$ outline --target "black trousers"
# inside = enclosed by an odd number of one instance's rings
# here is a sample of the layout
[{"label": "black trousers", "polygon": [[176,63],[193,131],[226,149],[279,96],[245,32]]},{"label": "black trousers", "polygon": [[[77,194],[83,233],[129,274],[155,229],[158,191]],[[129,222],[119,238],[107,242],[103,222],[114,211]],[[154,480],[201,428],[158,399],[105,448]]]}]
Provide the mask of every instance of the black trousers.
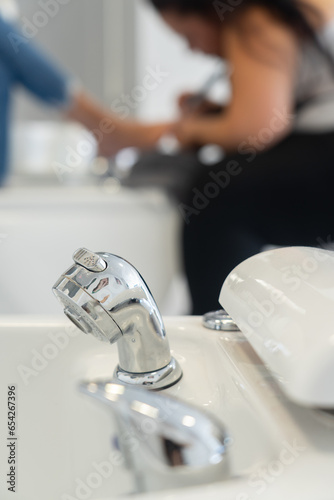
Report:
[{"label": "black trousers", "polygon": [[193,314],[201,314],[219,308],[218,299],[221,287],[226,277],[240,262],[261,251],[266,244],[285,246],[320,246],[334,237],[334,132],[323,134],[292,134],[268,151],[256,155],[250,151],[229,157],[214,167],[205,167],[200,175],[194,182],[190,194],[178,207],[185,221],[183,240],[184,262],[193,303]]}]

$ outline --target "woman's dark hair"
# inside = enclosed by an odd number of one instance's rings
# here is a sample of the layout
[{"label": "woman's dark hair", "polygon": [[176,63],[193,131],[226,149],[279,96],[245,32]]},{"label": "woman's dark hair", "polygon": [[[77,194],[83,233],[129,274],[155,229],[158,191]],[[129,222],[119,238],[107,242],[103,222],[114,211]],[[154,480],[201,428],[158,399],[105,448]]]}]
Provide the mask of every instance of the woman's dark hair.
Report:
[{"label": "woman's dark hair", "polygon": [[322,19],[322,15],[317,8],[307,3],[307,0],[233,0],[233,2],[216,0],[150,0],[156,9],[161,12],[169,10],[173,10],[181,14],[197,14],[220,22],[238,19],[240,13],[251,7],[261,7],[270,12],[283,22],[297,34],[301,38],[307,38],[312,41],[319,51],[325,57],[334,77],[334,61],[332,55],[321,43],[309,19],[313,19],[319,23]]},{"label": "woman's dark hair", "polygon": [[321,18],[317,10],[305,2],[298,0],[234,0],[233,2],[214,0],[150,0],[158,11],[174,10],[182,14],[189,14],[194,13],[211,18],[215,17],[217,21],[224,21],[231,17],[236,17],[238,13],[249,7],[256,6],[262,7],[276,15],[286,24],[302,36],[315,38],[315,33],[305,14],[306,9],[316,17]]}]

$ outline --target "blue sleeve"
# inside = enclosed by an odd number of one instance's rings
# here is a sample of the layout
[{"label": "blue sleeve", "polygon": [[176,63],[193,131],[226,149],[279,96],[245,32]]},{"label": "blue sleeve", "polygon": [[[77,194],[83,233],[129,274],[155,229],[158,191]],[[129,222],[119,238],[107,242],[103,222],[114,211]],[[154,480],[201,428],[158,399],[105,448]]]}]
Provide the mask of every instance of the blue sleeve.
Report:
[{"label": "blue sleeve", "polygon": [[8,133],[8,126],[10,107],[10,90],[12,83],[12,77],[7,68],[2,62],[0,57],[0,186],[2,185],[5,179],[7,174],[8,160],[7,155]]},{"label": "blue sleeve", "polygon": [[69,83],[69,78],[54,64],[50,62],[49,57],[36,47],[34,43],[23,36],[13,24],[7,22],[0,17],[0,61],[5,65],[12,76],[12,82],[20,84],[46,103],[56,106],[63,106],[68,104],[70,100]]}]

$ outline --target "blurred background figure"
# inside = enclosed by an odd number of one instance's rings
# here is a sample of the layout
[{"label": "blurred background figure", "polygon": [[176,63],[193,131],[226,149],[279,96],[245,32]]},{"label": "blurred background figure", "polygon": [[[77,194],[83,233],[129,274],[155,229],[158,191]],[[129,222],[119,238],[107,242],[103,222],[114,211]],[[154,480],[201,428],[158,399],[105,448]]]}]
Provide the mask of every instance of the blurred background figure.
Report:
[{"label": "blurred background figure", "polygon": [[[294,0],[246,0],[235,3],[200,0],[151,0],[167,24],[186,39],[191,48],[224,59],[230,65],[232,93],[231,101],[221,112],[212,116],[204,115],[190,106],[174,130],[180,144],[187,148],[196,148],[211,143],[221,146],[227,155],[223,161],[201,173],[189,193],[188,197],[179,207],[184,219],[184,259],[193,302],[193,312],[198,315],[217,307],[220,288],[224,280],[236,265],[269,245],[307,245],[316,246],[333,234],[334,226],[333,218],[334,206],[332,193],[334,178],[334,1],[312,0],[305,2]],[[186,98],[182,107],[188,107]]]},{"label": "blurred background figure", "polygon": [[[51,82],[57,82],[57,94],[34,101],[25,89],[34,84],[40,89],[43,85],[29,69],[26,84],[15,86],[15,99],[3,102],[12,104],[12,143],[8,187],[0,195],[0,242],[3,261],[20,260],[22,246],[31,265],[16,280],[3,269],[3,288],[0,292],[2,312],[58,312],[57,304],[43,293],[67,264],[69,254],[79,245],[118,253],[135,264],[146,278],[164,313],[179,314],[190,312],[182,276],[184,265],[191,291],[194,314],[218,307],[219,290],[226,276],[239,262],[269,245],[316,245],[332,235],[331,196],[333,145],[333,68],[330,53],[332,42],[332,0],[302,7],[295,0],[259,1],[246,0],[232,6],[225,2],[154,0],[155,11],[150,0],[72,0],[66,3],[55,0],[18,0],[20,15],[16,26],[3,17],[3,28],[22,37],[16,40],[20,51],[34,52],[43,67],[44,62],[56,79],[48,79],[44,91],[53,92]],[[38,276],[38,286],[29,296],[19,297],[16,289],[8,284],[23,280],[34,283],[34,268],[46,270]],[[2,81],[13,83],[12,78],[23,74],[15,70]],[[180,251],[179,239],[183,224],[183,256]],[[109,160],[94,158],[99,154],[111,156]],[[2,97],[8,95],[8,86],[4,84]],[[164,194],[165,189],[175,197],[173,201]],[[137,151],[147,148],[149,152],[143,155]],[[117,151],[132,144],[135,148]],[[85,126],[78,129],[73,120]],[[124,185],[140,187],[134,191]],[[152,150],[157,143],[161,152]],[[65,124],[59,117],[70,118]]]},{"label": "blurred background figure", "polygon": [[[47,54],[42,52],[30,39],[36,28],[31,22],[25,25],[25,31],[21,31],[16,28],[13,22],[17,16],[18,10],[15,2],[11,0],[0,0],[0,142],[0,184],[5,180],[8,161],[7,155],[10,120],[12,91],[16,86],[20,85],[29,91],[35,96],[45,103],[59,109],[67,119],[79,122],[94,134],[98,143],[100,155],[111,156],[124,147],[132,146],[144,149],[152,149],[158,140],[168,129],[168,125],[145,126],[130,120],[122,120],[100,105],[81,88],[80,84],[58,67]],[[46,11],[41,11],[44,20],[47,16]],[[55,11],[51,10],[50,16]]]},{"label": "blurred background figure", "polygon": [[[32,63],[25,75],[26,82],[35,88],[27,93],[27,86],[15,79],[23,76],[20,65],[14,69],[12,63],[29,66],[24,59],[9,58],[16,78],[10,81],[12,92],[4,85],[10,111],[10,146],[6,185],[0,192],[0,249],[1,259],[0,314],[61,314],[51,292],[53,281],[68,263],[68,258],[76,248],[83,245],[94,250],[107,250],[123,256],[137,267],[145,277],[164,315],[189,312],[184,286],[179,248],[180,219],[177,209],[161,188],[126,189],[113,173],[129,169],[138,155],[137,149],[126,149],[108,159],[96,158],[97,154],[112,155],[121,147],[128,145],[151,148],[166,127],[155,125],[160,122],[171,123],[177,116],[177,97],[183,88],[198,88],[211,72],[213,65],[198,55],[190,56],[186,46],[166,28],[147,1],[101,0],[73,0],[69,2],[54,0],[18,0],[19,16],[15,21],[3,18],[3,24],[11,38],[4,37],[6,48],[14,51],[14,46],[29,59],[33,52],[40,64],[37,77],[37,68]],[[51,94],[50,100],[40,99],[40,91]],[[78,126],[73,120],[80,120],[91,133]],[[54,102],[55,88],[62,98]]]}]

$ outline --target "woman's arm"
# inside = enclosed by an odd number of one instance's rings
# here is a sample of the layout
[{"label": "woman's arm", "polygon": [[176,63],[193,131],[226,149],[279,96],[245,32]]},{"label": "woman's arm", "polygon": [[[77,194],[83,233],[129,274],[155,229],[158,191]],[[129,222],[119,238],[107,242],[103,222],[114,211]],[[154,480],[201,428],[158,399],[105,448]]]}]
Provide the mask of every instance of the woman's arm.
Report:
[{"label": "woman's arm", "polygon": [[[177,124],[174,131],[182,144],[186,146],[213,143],[220,145],[227,151],[236,152],[246,142],[260,150],[269,147],[288,133],[292,126],[293,116],[295,76],[298,59],[298,41],[296,36],[284,25],[264,11],[255,8],[244,14],[244,19],[237,25],[224,29],[223,42],[224,55],[233,67],[233,71],[231,80],[233,96],[230,104],[220,116],[186,119]],[[269,144],[264,144],[264,137],[272,137]]]},{"label": "woman's arm", "polygon": [[67,119],[78,121],[94,134],[99,144],[100,154],[106,156],[111,156],[124,147],[131,146],[145,149],[153,148],[155,144],[170,128],[170,124],[142,125],[133,121],[123,121],[108,110],[104,108],[87,93],[73,82],[71,77],[67,75],[42,51],[33,43],[22,36],[15,26],[7,22],[0,15],[0,59],[11,76],[11,85],[20,84],[44,102],[60,109]]},{"label": "woman's arm", "polygon": [[115,114],[105,109],[84,91],[77,91],[73,93],[70,107],[66,110],[65,115],[68,119],[78,121],[94,134],[99,146],[99,154],[108,157],[113,155],[123,148],[128,147],[136,147],[143,150],[153,149],[155,145],[163,135],[169,133],[171,129],[171,123],[160,123],[152,125],[139,123],[132,120],[123,120]]},{"label": "woman's arm", "polygon": [[65,106],[69,100],[69,77],[41,51],[34,43],[23,36],[12,23],[6,22],[0,15],[0,56],[1,60],[11,74],[13,84],[21,84],[39,98],[52,105]]}]

